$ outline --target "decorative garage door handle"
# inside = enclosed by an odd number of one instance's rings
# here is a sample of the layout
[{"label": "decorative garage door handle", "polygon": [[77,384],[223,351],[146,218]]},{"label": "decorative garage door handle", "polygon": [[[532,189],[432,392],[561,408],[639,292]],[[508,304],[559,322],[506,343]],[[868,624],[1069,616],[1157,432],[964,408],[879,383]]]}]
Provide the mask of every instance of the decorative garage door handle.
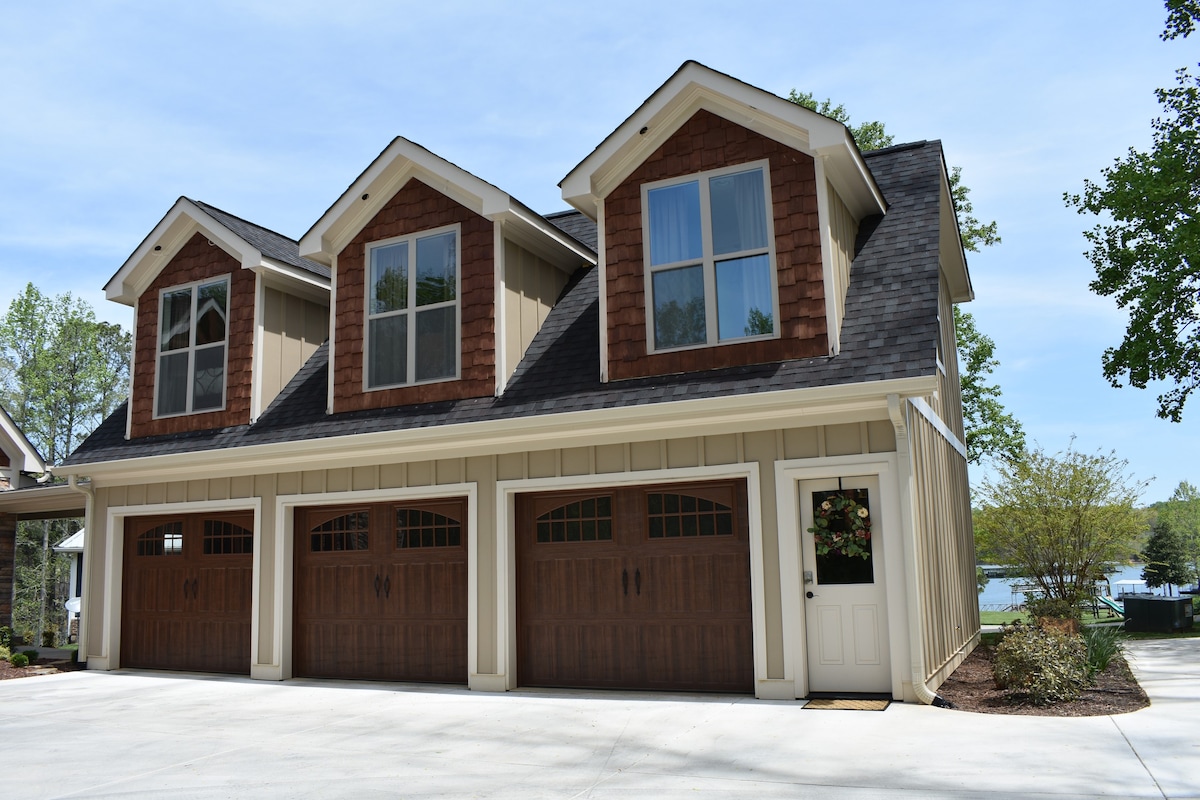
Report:
[{"label": "decorative garage door handle", "polygon": [[623,569],[622,574],[621,581],[623,590],[623,594],[627,596],[628,592],[628,574],[627,569]]},{"label": "decorative garage door handle", "polygon": [[183,591],[184,599],[187,599],[188,595],[188,591],[189,583],[188,579],[185,578],[183,582]]},{"label": "decorative garage door handle", "polygon": [[376,574],[374,582],[374,587],[377,598],[380,596],[381,584],[381,578],[379,574]]},{"label": "decorative garage door handle", "polygon": [[641,585],[641,581],[640,568],[635,570],[635,581],[636,595],[640,596]]},{"label": "decorative garage door handle", "polygon": [[390,576],[384,579],[383,588],[384,586],[384,597],[387,598],[390,596]]}]

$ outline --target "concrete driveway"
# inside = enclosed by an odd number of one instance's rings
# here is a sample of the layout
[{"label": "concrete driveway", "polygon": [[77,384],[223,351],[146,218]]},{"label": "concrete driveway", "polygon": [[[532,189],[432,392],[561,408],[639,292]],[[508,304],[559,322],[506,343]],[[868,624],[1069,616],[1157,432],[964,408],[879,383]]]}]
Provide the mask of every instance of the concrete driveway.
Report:
[{"label": "concrete driveway", "polygon": [[1071,719],[982,715],[896,703],[884,712],[803,710],[801,703],[768,702],[739,697],[524,690],[501,695],[410,685],[303,681],[272,683],[244,679],[138,672],[81,672],[0,682],[3,735],[0,763],[9,791],[20,797],[342,797],[603,798],[616,797],[877,798],[1173,798],[1200,797],[1200,639],[1130,644],[1130,659],[1153,705],[1130,715]]}]

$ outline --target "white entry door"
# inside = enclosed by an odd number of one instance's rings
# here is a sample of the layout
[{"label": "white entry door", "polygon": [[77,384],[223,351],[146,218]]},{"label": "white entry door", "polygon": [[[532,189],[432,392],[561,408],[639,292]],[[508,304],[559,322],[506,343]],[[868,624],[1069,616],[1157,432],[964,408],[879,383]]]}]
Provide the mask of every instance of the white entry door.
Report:
[{"label": "white entry door", "polygon": [[[802,550],[803,602],[805,610],[809,693],[890,693],[891,689],[884,561],[882,506],[878,477],[844,477],[840,479],[800,481],[799,488]],[[869,551],[866,558],[836,553],[817,555],[812,528],[823,503],[839,494],[851,496],[859,506],[866,509],[871,534],[866,546]],[[830,519],[831,528],[839,528],[840,520]]]}]

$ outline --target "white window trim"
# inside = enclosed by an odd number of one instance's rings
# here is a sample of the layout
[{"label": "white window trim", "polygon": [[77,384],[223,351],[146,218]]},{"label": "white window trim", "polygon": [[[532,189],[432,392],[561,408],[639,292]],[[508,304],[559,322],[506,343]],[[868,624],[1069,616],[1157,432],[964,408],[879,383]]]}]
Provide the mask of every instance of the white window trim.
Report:
[{"label": "white window trim", "polygon": [[[158,315],[155,333],[153,420],[220,412],[227,410],[228,392],[230,337],[230,314],[232,275],[227,273],[160,289],[158,299]],[[225,326],[222,393],[221,404],[215,407],[193,411],[194,366],[196,350],[195,339],[197,317],[198,287],[213,284],[224,280],[226,288]],[[186,388],[186,410],[175,413],[159,414],[159,394],[162,356],[166,354],[162,349],[162,331],[164,300],[166,294],[185,290],[191,290],[191,321],[188,348],[166,352],[174,354],[188,352],[188,380]],[[201,349],[215,347],[217,343],[209,343]]]},{"label": "white window trim", "polygon": [[[363,360],[362,389],[364,393],[460,380],[461,374],[462,328],[462,245],[461,224],[455,223],[449,225],[367,243],[364,253]],[[455,340],[454,344],[455,362],[454,375],[426,380],[411,380],[401,383],[370,386],[370,323],[372,319],[380,319],[403,314],[408,316],[408,344],[407,359],[408,375],[415,376],[416,364],[416,342],[415,329],[418,307],[412,304],[416,289],[416,242],[420,239],[444,234],[450,232],[455,232],[455,299],[420,307],[420,311],[453,306],[456,310]],[[371,266],[372,251],[378,248],[394,245],[403,242],[408,244],[410,261],[409,304],[405,309],[377,314],[371,314],[370,309],[372,285]]]},{"label": "white window trim", "polygon": [[[648,353],[676,352],[781,338],[777,265],[769,160],[763,159],[646,183],[641,188],[644,294],[646,306],[646,340]],[[712,240],[709,180],[725,175],[751,171],[757,169],[762,171],[765,200],[767,243],[765,250],[771,275],[772,312],[775,330],[770,334],[732,338],[721,341],[718,335],[716,276],[716,259],[712,249]],[[696,265],[696,259],[651,266],[651,251],[648,195],[651,190],[697,181],[701,183],[700,206],[703,253],[699,261],[703,272],[707,334],[705,343],[658,349],[655,342],[653,275],[658,272]],[[763,253],[763,248],[721,255],[720,262]]]}]

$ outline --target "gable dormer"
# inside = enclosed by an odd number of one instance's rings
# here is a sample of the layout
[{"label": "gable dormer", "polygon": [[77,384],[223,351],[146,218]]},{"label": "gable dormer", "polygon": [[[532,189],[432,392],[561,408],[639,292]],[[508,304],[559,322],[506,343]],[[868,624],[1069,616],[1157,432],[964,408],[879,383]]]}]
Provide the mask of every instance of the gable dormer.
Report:
[{"label": "gable dormer", "polygon": [[252,423],[326,337],[328,321],[328,269],[298,256],[294,241],[199,202],[181,197],[106,285],[107,298],[134,307],[134,341],[127,432],[129,438],[218,428]]},{"label": "gable dormer", "polygon": [[37,450],[4,408],[0,407],[0,491],[22,488],[36,483],[32,476],[45,473],[47,469],[46,464]]},{"label": "gable dormer", "polygon": [[606,379],[630,378],[836,354],[858,223],[885,210],[885,201],[844,125],[694,62],[688,62],[560,183],[566,201],[597,221],[600,230],[602,370]]},{"label": "gable dormer", "polygon": [[503,191],[408,140],[397,137],[300,240],[300,254],[332,267],[334,299],[328,407],[337,412],[499,395],[570,274],[582,264],[596,261],[593,252]]}]

